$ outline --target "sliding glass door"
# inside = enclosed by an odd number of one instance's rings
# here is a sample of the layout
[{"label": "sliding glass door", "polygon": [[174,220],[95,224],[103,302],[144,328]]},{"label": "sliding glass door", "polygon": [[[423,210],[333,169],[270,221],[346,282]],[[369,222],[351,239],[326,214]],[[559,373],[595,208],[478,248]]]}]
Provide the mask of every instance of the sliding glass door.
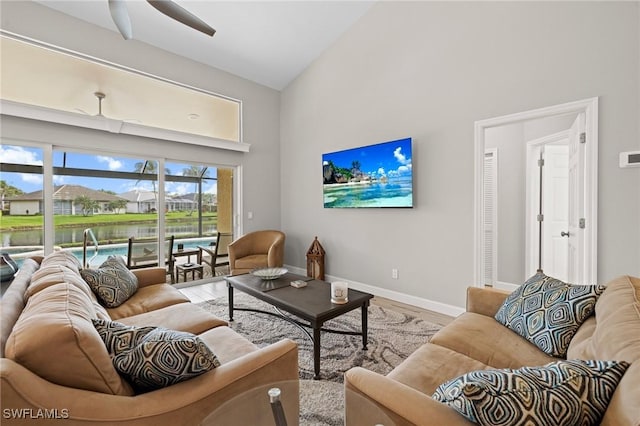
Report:
[{"label": "sliding glass door", "polygon": [[[101,153],[79,152],[54,147],[50,167],[52,203],[45,202],[47,166],[43,160],[43,148],[17,145],[2,145],[0,158],[2,207],[2,219],[0,226],[2,233],[1,250],[15,253],[18,260],[33,254],[36,249],[42,254],[47,238],[45,218],[51,217],[54,225],[52,238],[54,250],[68,250],[82,261],[87,229],[91,229],[90,256],[94,255],[94,243],[99,246],[98,254],[91,262],[91,266],[97,266],[109,255],[127,255],[129,238],[162,240],[173,235],[175,247],[192,248],[213,243],[219,229],[228,233],[232,228],[233,206],[233,168],[217,168],[209,164],[193,164],[162,159],[154,160]],[[166,246],[158,244],[156,253],[158,258],[166,258]],[[20,254],[21,247],[29,247],[34,250]]]}]

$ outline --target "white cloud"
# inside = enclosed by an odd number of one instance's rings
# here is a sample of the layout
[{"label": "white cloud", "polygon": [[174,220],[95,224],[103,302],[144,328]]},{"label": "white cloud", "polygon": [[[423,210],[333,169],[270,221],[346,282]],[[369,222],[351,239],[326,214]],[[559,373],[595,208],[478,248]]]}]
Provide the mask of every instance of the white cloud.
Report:
[{"label": "white cloud", "polygon": [[377,172],[380,176],[384,176],[386,173],[384,168],[380,167]]},{"label": "white cloud", "polygon": [[399,147],[395,149],[393,154],[397,161],[401,164],[406,165],[409,161],[410,163],[410,158],[408,161],[405,155],[401,153],[401,147]]},{"label": "white cloud", "polygon": [[217,194],[217,188],[218,190],[217,183],[211,183],[213,184],[206,186],[208,185],[203,186],[203,191],[204,193]]},{"label": "white cloud", "polygon": [[181,183],[168,183],[166,187],[166,192],[173,194],[184,194],[191,193],[196,191],[194,184],[183,182]]},{"label": "white cloud", "polygon": [[53,181],[54,185],[58,186],[59,185],[63,185],[69,183],[69,176],[55,175],[53,177]]},{"label": "white cloud", "polygon": [[0,162],[7,163],[21,164],[36,165],[42,165],[42,160],[38,160],[35,152],[19,147],[15,146],[5,147],[0,146]]},{"label": "white cloud", "polygon": [[43,178],[41,174],[36,174],[20,173],[19,175],[22,181],[29,184],[41,185],[43,181]]},{"label": "white cloud", "polygon": [[103,163],[107,163],[108,165],[109,170],[117,170],[122,169],[123,165],[123,163],[119,160],[106,156],[97,156],[97,161]]}]

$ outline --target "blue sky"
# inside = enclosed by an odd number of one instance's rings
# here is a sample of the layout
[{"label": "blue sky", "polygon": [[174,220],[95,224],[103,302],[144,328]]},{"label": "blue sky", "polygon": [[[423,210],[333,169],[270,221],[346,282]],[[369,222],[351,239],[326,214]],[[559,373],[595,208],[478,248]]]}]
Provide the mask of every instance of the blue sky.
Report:
[{"label": "blue sky", "polygon": [[408,138],[399,140],[388,142],[331,153],[323,154],[323,165],[325,161],[333,161],[334,165],[344,168],[351,169],[353,161],[360,161],[360,170],[367,174],[371,174],[378,177],[386,176],[390,177],[402,175],[410,175],[412,171],[412,142],[411,138]]},{"label": "blue sky", "polygon": [[[141,159],[103,155],[82,154],[67,151],[66,162],[66,167],[88,169],[130,172],[135,171],[135,164],[145,160]],[[150,181],[137,182],[133,180],[78,177],[72,176],[54,176],[54,185],[70,184],[82,185],[96,190],[111,190],[118,194],[135,189],[143,189],[152,190],[152,185]],[[38,148],[6,145],[0,145],[0,162],[7,163],[38,165],[42,165],[42,150]],[[19,173],[9,173],[1,172],[0,179],[28,193],[42,189],[42,175]],[[195,184],[180,182],[168,182],[166,192],[173,194],[182,194],[195,192]],[[165,162],[165,166],[174,175],[182,175],[183,169],[188,168],[189,164]],[[202,188],[205,193],[217,193],[216,181],[206,181]],[[63,165],[63,152],[54,150],[54,166],[58,167]],[[216,177],[216,169],[212,166],[209,170],[209,177]]]}]

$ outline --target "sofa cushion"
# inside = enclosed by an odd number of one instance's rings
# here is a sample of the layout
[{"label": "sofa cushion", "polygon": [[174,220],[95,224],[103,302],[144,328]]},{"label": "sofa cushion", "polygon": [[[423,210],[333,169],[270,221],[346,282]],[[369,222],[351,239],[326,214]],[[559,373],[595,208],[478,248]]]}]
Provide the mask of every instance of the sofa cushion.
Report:
[{"label": "sofa cushion", "polygon": [[137,277],[129,270],[121,257],[117,256],[109,256],[107,260],[97,269],[84,269],[80,272],[83,279],[87,282],[98,298],[106,307],[113,308],[118,307],[131,297],[138,289]]},{"label": "sofa cushion", "polygon": [[533,343],[546,353],[556,357],[565,357],[570,342],[579,327],[593,312],[597,299],[604,290],[603,286],[578,285],[568,284],[538,272],[512,293],[507,298],[496,314],[495,319],[499,322]]},{"label": "sofa cushion", "polygon": [[216,355],[194,334],[157,327],[143,327],[127,326],[121,323],[94,319],[93,323],[104,342],[108,351],[113,357],[113,364],[118,371],[130,380],[133,385],[140,391],[144,392],[164,387],[193,378],[210,370],[220,365]]},{"label": "sofa cushion", "polygon": [[259,349],[256,345],[227,326],[218,326],[197,336],[215,353],[221,364],[225,364],[242,357]]},{"label": "sofa cushion", "polygon": [[66,264],[57,265],[50,262],[45,266],[40,268],[31,276],[31,282],[25,292],[25,299],[29,298],[34,294],[50,286],[61,283],[68,283],[73,285],[85,293],[91,300],[94,306],[98,318],[109,319],[109,315],[103,306],[99,303],[97,298],[85,280],[81,277],[80,272],[75,271]]},{"label": "sofa cushion", "polygon": [[112,320],[119,320],[119,319],[157,310],[171,305],[190,302],[190,299],[177,289],[169,284],[157,284],[139,288],[137,292],[123,304],[115,308],[107,308],[107,311]]},{"label": "sofa cushion", "polygon": [[7,340],[5,352],[6,357],[11,359],[48,381],[65,386],[116,395],[134,395],[133,389],[116,371],[102,340],[92,324],[92,318],[97,317],[91,298],[71,283],[59,283],[51,286],[33,295],[27,303]]},{"label": "sofa cushion", "polygon": [[595,316],[581,327],[569,346],[568,357],[586,359],[614,359],[623,360],[632,363],[640,359],[640,278],[625,276],[621,276],[609,282],[595,305]]},{"label": "sofa cushion", "polygon": [[57,265],[64,266],[72,270],[77,274],[83,268],[80,262],[71,252],[63,250],[59,250],[52,253],[44,257],[41,262],[41,267],[46,267],[50,265]]},{"label": "sofa cushion", "polygon": [[546,426],[557,425],[598,425],[617,386],[629,365],[625,361],[561,360],[539,367],[526,367],[516,370],[492,370],[474,371],[442,384],[434,393],[433,398],[450,406],[475,423],[494,426],[522,424]]},{"label": "sofa cushion", "polygon": [[[431,338],[430,342],[445,347],[479,361],[484,364],[493,368],[519,368],[525,366],[543,365],[558,359],[547,354],[535,345],[501,324],[492,317],[471,312],[466,312],[455,318],[450,324],[440,330]],[[485,336],[492,336],[486,339]]]},{"label": "sofa cushion", "polygon": [[420,347],[391,371],[387,376],[392,379],[415,389],[424,394],[431,395],[437,387],[445,381],[449,380],[469,371],[488,368],[488,366],[476,360],[454,351],[431,343],[426,343]]},{"label": "sofa cushion", "polygon": [[46,266],[42,266],[32,275],[30,284],[25,293],[26,300],[36,293],[51,285],[66,282],[71,283],[89,295],[93,293],[87,282],[83,280],[79,272],[65,265],[61,264],[60,265],[49,262]]},{"label": "sofa cushion", "polygon": [[141,326],[150,326],[159,327],[199,334],[212,328],[229,325],[228,323],[200,307],[191,303],[180,303],[156,310],[118,319],[118,321],[126,325]]}]

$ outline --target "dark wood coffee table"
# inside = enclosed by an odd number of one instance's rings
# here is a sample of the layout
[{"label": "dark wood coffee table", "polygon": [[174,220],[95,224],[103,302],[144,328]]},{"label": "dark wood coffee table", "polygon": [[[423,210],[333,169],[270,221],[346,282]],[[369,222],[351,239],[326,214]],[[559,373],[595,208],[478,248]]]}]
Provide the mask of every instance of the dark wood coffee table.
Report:
[{"label": "dark wood coffee table", "polygon": [[[313,344],[314,360],[314,379],[320,378],[320,365],[321,331],[351,335],[362,335],[363,343],[363,349],[367,350],[367,329],[368,307],[373,295],[352,289],[348,289],[348,302],[344,304],[335,304],[331,302],[329,283],[294,274],[288,273],[277,279],[268,281],[249,274],[226,277],[229,299],[229,320],[233,321],[233,310],[243,310],[266,313],[277,316],[298,326],[311,340]],[[362,321],[361,332],[352,332],[322,328],[324,323],[341,315],[361,307],[361,315]],[[254,309],[240,308],[235,308],[233,301],[234,289],[250,295],[275,307],[277,312],[271,312]],[[295,280],[303,280],[307,282],[307,286],[302,288],[291,287],[290,283]],[[300,322],[281,314],[281,310],[293,315],[307,322]],[[312,335],[307,329],[312,328]]]}]

